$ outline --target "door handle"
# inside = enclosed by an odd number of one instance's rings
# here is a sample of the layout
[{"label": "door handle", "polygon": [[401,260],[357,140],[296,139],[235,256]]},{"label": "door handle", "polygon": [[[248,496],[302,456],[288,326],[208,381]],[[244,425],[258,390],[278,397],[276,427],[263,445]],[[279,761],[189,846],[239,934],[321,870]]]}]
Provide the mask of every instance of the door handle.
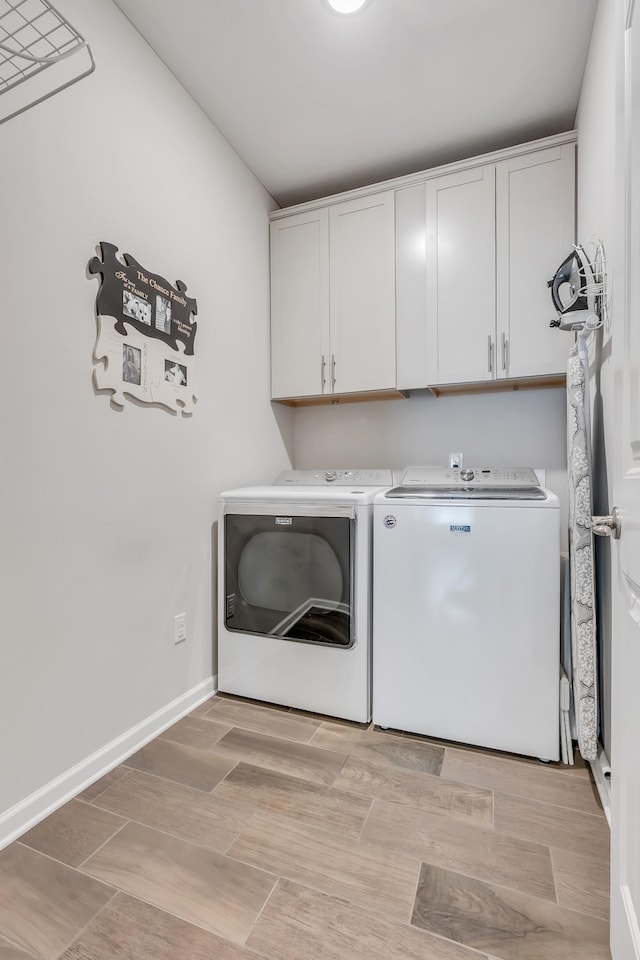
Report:
[{"label": "door handle", "polygon": [[501,335],[502,355],[502,369],[506,371],[507,365],[507,358],[508,342],[504,331]]},{"label": "door handle", "polygon": [[618,509],[614,507],[610,515],[606,516],[592,516],[591,521],[591,528],[593,533],[598,536],[609,537],[616,540],[620,538],[621,534],[621,524],[620,515]]},{"label": "door handle", "polygon": [[332,375],[331,373],[332,381],[332,390],[335,391],[336,377],[336,373],[335,375],[336,367],[336,363],[335,356],[333,353],[331,358],[332,362]]},{"label": "door handle", "polygon": [[493,370],[493,343],[491,333],[488,337],[488,371],[490,374]]},{"label": "door handle", "polygon": [[325,369],[326,371],[326,362],[324,353],[321,357],[321,385],[322,393],[324,393],[326,382]]}]

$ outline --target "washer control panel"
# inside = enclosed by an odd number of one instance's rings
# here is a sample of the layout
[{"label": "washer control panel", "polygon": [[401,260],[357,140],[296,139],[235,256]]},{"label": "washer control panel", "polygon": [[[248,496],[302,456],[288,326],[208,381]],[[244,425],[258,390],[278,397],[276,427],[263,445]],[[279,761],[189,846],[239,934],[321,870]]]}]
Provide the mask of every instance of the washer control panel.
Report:
[{"label": "washer control panel", "polygon": [[478,467],[458,469],[453,469],[445,467],[419,467],[407,469],[401,483],[402,487],[450,487],[454,486],[467,487],[475,487],[510,488],[539,486],[539,482],[534,470],[530,467],[508,468],[486,468]]},{"label": "washer control panel", "polygon": [[285,471],[274,481],[274,485],[311,486],[377,486],[382,487],[393,485],[392,471],[388,469],[348,469],[344,470],[332,469],[322,469],[320,470],[299,470]]}]

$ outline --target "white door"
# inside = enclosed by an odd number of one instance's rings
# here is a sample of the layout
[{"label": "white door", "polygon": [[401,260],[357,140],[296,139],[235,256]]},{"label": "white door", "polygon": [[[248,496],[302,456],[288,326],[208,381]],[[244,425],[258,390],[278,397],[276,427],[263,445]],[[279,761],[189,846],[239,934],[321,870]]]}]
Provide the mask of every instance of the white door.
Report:
[{"label": "white door", "polygon": [[496,167],[497,315],[497,378],[515,378],[566,373],[567,338],[548,325],[556,316],[547,285],[559,265],[571,251],[575,240],[575,144],[567,144],[499,162]]},{"label": "white door", "polygon": [[271,322],[272,394],[273,399],[319,395],[325,392],[329,357],[329,251],[328,210],[324,208],[273,221],[270,228],[271,252]]},{"label": "white door", "polygon": [[640,956],[640,724],[640,536],[640,16],[637,0],[626,0],[625,56],[625,120],[624,176],[620,178],[626,184],[619,210],[625,225],[619,263],[626,282],[616,284],[617,297],[623,294],[621,287],[627,286],[622,308],[615,311],[613,343],[620,397],[618,451],[614,484],[614,501],[620,510],[622,534],[616,548],[618,567],[614,595],[612,670],[612,821],[611,943],[613,960],[638,960]]},{"label": "white door", "polygon": [[495,312],[495,165],[489,165],[431,180],[426,183],[426,240],[428,367],[429,385],[494,380],[496,375]]},{"label": "white door", "polygon": [[389,191],[333,205],[330,209],[330,283],[331,377],[334,393],[341,393],[390,389],[396,386],[395,330],[395,249],[394,192]]}]

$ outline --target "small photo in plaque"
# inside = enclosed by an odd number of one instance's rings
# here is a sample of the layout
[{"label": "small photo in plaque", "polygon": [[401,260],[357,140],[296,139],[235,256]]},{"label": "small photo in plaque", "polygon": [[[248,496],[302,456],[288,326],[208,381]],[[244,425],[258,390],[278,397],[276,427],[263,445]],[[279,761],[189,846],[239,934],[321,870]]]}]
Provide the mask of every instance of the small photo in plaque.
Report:
[{"label": "small photo in plaque", "polygon": [[187,384],[187,367],[169,360],[165,360],[165,380],[177,386],[183,386]]},{"label": "small photo in plaque", "polygon": [[141,349],[128,345],[123,345],[123,381],[137,385],[141,385]]},{"label": "small photo in plaque", "polygon": [[124,315],[150,326],[152,309],[149,302],[133,294],[129,291],[125,289],[123,292],[123,311]]}]

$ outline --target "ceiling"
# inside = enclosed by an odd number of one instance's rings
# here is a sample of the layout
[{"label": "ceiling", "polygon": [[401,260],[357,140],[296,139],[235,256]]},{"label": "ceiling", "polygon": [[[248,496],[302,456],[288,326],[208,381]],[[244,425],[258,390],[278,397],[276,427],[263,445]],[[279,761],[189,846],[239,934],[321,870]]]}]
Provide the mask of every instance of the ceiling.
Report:
[{"label": "ceiling", "polygon": [[282,207],[571,129],[573,125],[597,0],[370,0],[359,13],[341,17],[322,0],[114,0]]}]

